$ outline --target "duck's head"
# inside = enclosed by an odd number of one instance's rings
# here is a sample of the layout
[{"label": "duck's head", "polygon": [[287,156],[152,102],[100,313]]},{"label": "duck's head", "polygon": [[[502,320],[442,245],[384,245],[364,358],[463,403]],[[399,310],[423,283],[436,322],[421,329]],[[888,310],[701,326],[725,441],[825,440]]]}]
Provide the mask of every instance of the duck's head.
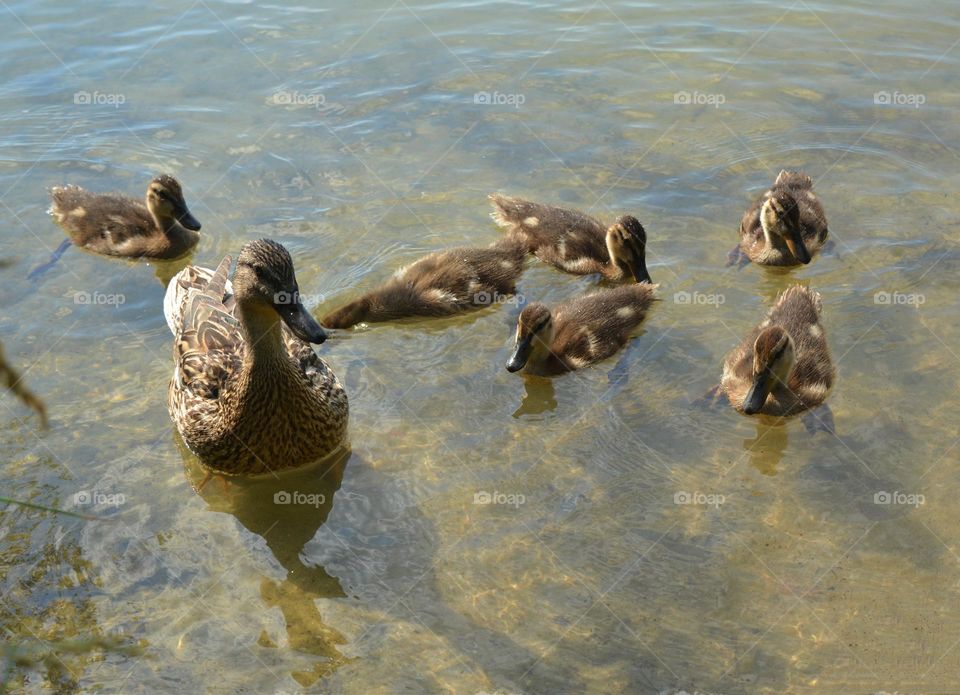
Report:
[{"label": "duck's head", "polygon": [[637,218],[629,215],[620,216],[608,229],[606,240],[607,246],[612,262],[622,269],[625,275],[633,276],[636,282],[652,282],[645,264],[646,231]]},{"label": "duck's head", "polygon": [[791,253],[803,264],[808,264],[812,258],[803,240],[799,208],[796,200],[791,193],[783,189],[775,189],[762,205],[760,216],[761,225],[765,233],[769,235],[774,234],[782,238]]},{"label": "duck's head", "polygon": [[742,407],[745,414],[751,415],[760,411],[772,389],[779,383],[787,384],[795,359],[793,341],[785,330],[778,326],[769,326],[761,331],[754,344],[753,355],[752,385],[744,399]]},{"label": "duck's head", "polygon": [[163,229],[169,229],[175,221],[188,230],[197,231],[201,230],[201,224],[190,212],[185,201],[180,183],[172,176],[164,174],[156,177],[149,184],[146,195],[146,204],[151,213],[160,224]]},{"label": "duck's head", "polygon": [[291,257],[285,247],[271,239],[262,239],[245,244],[239,256],[233,282],[236,297],[245,312],[269,322],[271,314],[276,313],[297,337],[307,342],[318,344],[325,342],[326,335],[323,329],[306,309],[302,303]]},{"label": "duck's head", "polygon": [[548,350],[553,341],[554,331],[553,319],[547,306],[541,303],[534,303],[525,307],[520,314],[517,327],[514,351],[506,366],[508,372],[516,372],[524,368],[530,358],[531,354],[536,350]]}]

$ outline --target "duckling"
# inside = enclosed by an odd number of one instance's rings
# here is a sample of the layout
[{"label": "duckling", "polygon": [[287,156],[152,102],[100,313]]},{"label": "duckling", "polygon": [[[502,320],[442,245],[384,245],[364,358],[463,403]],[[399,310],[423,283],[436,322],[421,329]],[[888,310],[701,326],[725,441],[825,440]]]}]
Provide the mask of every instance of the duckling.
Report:
[{"label": "duckling", "polygon": [[[824,330],[821,323],[822,303],[821,294],[796,284],[780,294],[765,320],[751,331],[740,345],[727,355],[719,388],[737,411],[750,415],[759,413],[775,416],[787,416],[821,406],[834,382],[835,372]],[[832,430],[832,417],[823,405],[824,416],[817,419],[830,422],[828,429]]]},{"label": "duckling", "polygon": [[380,322],[415,316],[428,317],[446,316],[489,305],[499,298],[516,293],[516,282],[524,269],[525,251],[522,245],[510,239],[503,239],[486,248],[456,248],[432,253],[399,270],[386,283],[327,315],[322,320],[322,324],[330,328],[347,328],[362,322]]},{"label": "duckling", "polygon": [[521,241],[530,253],[561,270],[576,275],[600,274],[609,281],[619,281],[651,282],[645,263],[646,232],[635,216],[622,215],[608,229],[592,217],[578,211],[550,206],[494,193],[488,197],[495,208],[490,217],[500,226],[509,229],[508,235]]},{"label": "duckling", "polygon": [[523,309],[519,317],[516,333],[514,351],[506,366],[508,372],[516,372],[522,369],[529,375],[552,376],[583,368],[612,356],[625,345],[633,332],[643,321],[650,306],[656,298],[656,286],[648,283],[637,283],[603,290],[577,298],[556,307],[552,311],[542,303],[530,304]]},{"label": "duckling", "polygon": [[131,197],[117,193],[93,193],[74,185],[51,188],[52,205],[49,212],[67,233],[74,244],[97,253],[114,256],[170,259],[183,256],[198,243],[201,224],[190,212],[185,201],[180,183],[170,175],[160,175],[151,180],[146,193],[145,204]]},{"label": "duckling", "polygon": [[174,337],[175,368],[168,395],[169,412],[187,446],[207,468],[225,474],[261,474],[299,467],[335,451],[345,437],[348,418],[348,398],[337,376],[309,345],[325,341],[325,333],[302,304],[291,256],[281,244],[266,238],[246,244],[240,252],[232,285],[227,278],[232,260],[226,256],[215,271],[191,265],[171,279],[164,300],[164,312]]},{"label": "duckling", "polygon": [[728,256],[728,266],[736,263],[741,266],[751,261],[762,265],[789,266],[808,264],[827,242],[828,228],[825,212],[821,203],[812,189],[812,180],[807,174],[782,170],[769,190],[750,206],[742,218],[739,231],[740,239],[739,245]]}]

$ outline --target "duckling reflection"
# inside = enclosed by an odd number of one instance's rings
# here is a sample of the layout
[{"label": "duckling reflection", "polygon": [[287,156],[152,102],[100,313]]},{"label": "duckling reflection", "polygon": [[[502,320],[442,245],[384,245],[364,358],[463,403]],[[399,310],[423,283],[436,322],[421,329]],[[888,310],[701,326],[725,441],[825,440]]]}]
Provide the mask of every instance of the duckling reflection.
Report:
[{"label": "duckling reflection", "polygon": [[553,380],[544,377],[530,376],[525,379],[525,391],[524,396],[517,410],[511,415],[515,418],[522,418],[526,416],[535,416],[554,411],[558,405],[555,394]]},{"label": "duckling reflection", "polygon": [[756,436],[752,439],[743,440],[744,449],[749,456],[749,464],[763,475],[772,476],[777,475],[777,468],[789,443],[788,429],[783,418],[761,416],[756,421]]},{"label": "duckling reflection", "polygon": [[[337,648],[348,641],[344,635],[324,622],[315,599],[347,597],[339,581],[322,567],[304,563],[301,552],[325,522],[332,509],[334,495],[340,487],[345,467],[352,456],[349,451],[341,450],[309,468],[255,479],[241,477],[231,478],[228,486],[206,485],[200,493],[211,510],[231,514],[248,530],[263,538],[275,559],[287,572],[286,578],[278,582],[268,577],[261,578],[260,593],[266,606],[280,608],[284,618],[289,646],[301,652],[324,658],[310,671],[290,674],[305,687],[351,660]],[[207,472],[177,437],[184,459],[185,473],[195,490]],[[261,643],[270,643],[267,635],[260,635]]]}]

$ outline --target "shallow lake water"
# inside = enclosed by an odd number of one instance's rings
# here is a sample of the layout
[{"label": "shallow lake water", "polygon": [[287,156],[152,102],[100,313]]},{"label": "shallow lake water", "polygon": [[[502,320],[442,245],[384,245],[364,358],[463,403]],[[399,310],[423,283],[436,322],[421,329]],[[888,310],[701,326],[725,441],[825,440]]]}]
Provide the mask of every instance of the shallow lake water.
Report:
[{"label": "shallow lake water", "polygon": [[[138,652],[60,653],[45,666],[9,668],[6,683],[14,692],[393,693],[960,693],[960,459],[958,287],[960,13],[952,2],[596,2],[476,1],[276,4],[208,0],[139,6],[16,0],[0,6],[0,218],[2,225],[0,340],[8,359],[49,408],[50,430],[11,397],[0,393],[0,471],[5,496],[102,518],[94,522],[15,505],[0,509],[0,618],[5,646],[111,635]],[[485,195],[496,190],[587,210],[606,220],[631,211],[649,233],[649,269],[662,297],[629,349],[606,363],[547,383],[505,372],[518,304],[510,302],[454,319],[383,324],[336,333],[318,350],[342,379],[351,399],[350,451],[322,467],[277,479],[195,487],[202,475],[166,414],[172,340],[162,314],[163,281],[184,264],[129,263],[71,250],[36,282],[25,278],[64,238],[47,214],[47,187],[64,183],[140,195],[151,175],[166,171],[178,176],[204,236],[190,261],[211,267],[253,238],[273,237],[291,250],[301,288],[318,316],[387,278],[395,269],[432,249],[497,240]],[[783,288],[797,282],[818,289],[838,379],[830,398],[837,434],[808,434],[800,419],[772,423],[693,405],[718,379],[723,358]],[[726,269],[741,213],[784,167],[806,170],[825,205],[836,247],[799,270]],[[595,285],[531,261],[519,287],[524,301],[560,302]]]}]

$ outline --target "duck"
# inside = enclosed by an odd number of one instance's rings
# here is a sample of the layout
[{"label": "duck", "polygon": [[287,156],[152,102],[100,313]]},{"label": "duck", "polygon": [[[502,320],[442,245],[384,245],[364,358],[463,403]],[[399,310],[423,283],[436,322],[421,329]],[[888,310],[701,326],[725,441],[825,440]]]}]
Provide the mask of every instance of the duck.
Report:
[{"label": "duck", "polygon": [[348,328],[360,323],[384,322],[409,317],[437,317],[446,316],[503,302],[508,297],[516,293],[516,284],[524,269],[526,251],[522,245],[511,239],[502,239],[487,247],[461,247],[434,252],[399,270],[384,284],[324,316],[320,323],[329,328]]},{"label": "duck", "polygon": [[651,305],[656,299],[656,285],[645,282],[605,289],[570,300],[551,309],[539,302],[526,305],[519,315],[512,354],[506,366],[507,371],[540,376],[555,376],[590,366],[613,355],[625,346],[632,334],[643,322]]},{"label": "duck", "polygon": [[820,293],[796,284],[781,292],[764,320],[749,332],[741,343],[726,356],[719,388],[736,410],[747,415],[763,414],[780,417],[792,415],[822,406],[835,380],[835,373],[825,332],[821,322],[822,302]]},{"label": "duck", "polygon": [[627,214],[619,217],[607,228],[598,220],[580,211],[556,207],[495,193],[488,197],[495,210],[490,215],[498,226],[508,229],[508,235],[521,241],[529,252],[541,260],[565,272],[577,275],[601,274],[606,280],[614,282],[651,282],[645,263],[646,233],[642,225],[636,217]]},{"label": "duck", "polygon": [[82,248],[103,255],[133,258],[174,259],[185,255],[198,243],[201,224],[191,213],[186,204],[181,185],[173,176],[163,174],[153,178],[148,185],[144,202],[120,193],[94,193],[75,185],[59,186],[50,189],[52,203],[49,212],[56,222],[67,232],[70,242]]},{"label": "duck", "polygon": [[247,243],[240,251],[232,282],[228,278],[232,257],[224,257],[215,271],[190,265],[171,279],[164,298],[164,314],[174,338],[174,370],[168,393],[168,410],[185,444],[208,470],[227,475],[258,475],[297,468],[334,452],[345,439],[348,419],[348,397],[337,376],[309,345],[323,343],[327,335],[301,302],[292,260],[285,246],[268,238]]},{"label": "duck", "polygon": [[739,231],[740,240],[738,245],[729,255],[727,265],[743,265],[750,261],[761,265],[780,266],[793,266],[810,263],[812,259],[827,243],[828,229],[825,211],[819,199],[812,189],[812,179],[804,173],[781,170],[774,182],[773,186],[751,205],[742,218]]}]

